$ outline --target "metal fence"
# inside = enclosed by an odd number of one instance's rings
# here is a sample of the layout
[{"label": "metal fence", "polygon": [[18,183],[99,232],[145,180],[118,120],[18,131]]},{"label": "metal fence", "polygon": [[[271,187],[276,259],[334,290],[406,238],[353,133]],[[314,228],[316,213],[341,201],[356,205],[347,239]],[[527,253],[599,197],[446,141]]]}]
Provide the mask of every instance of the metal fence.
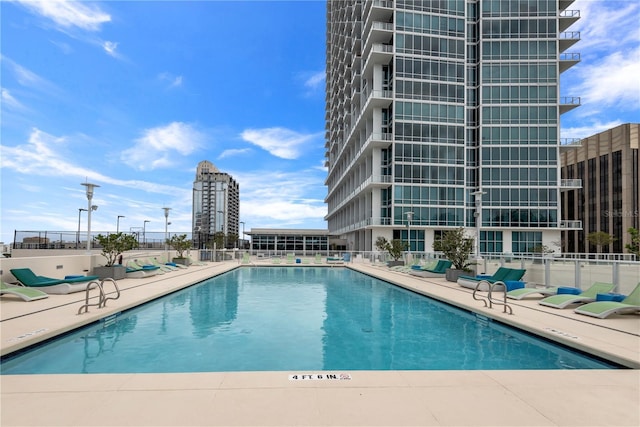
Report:
[{"label": "metal fence", "polygon": [[[52,231],[20,231],[16,230],[14,233],[14,240],[11,248],[20,249],[87,249],[86,232]],[[165,232],[140,231],[136,231],[122,232],[134,236],[138,242],[138,249],[163,249],[165,244]],[[94,237],[100,234],[104,235],[113,234],[113,231],[92,231],[91,235],[93,239],[91,244],[92,248],[100,249],[101,247]],[[178,233],[169,233],[169,238],[175,234],[179,235],[186,234],[188,239],[191,239],[191,233],[180,232]]]}]

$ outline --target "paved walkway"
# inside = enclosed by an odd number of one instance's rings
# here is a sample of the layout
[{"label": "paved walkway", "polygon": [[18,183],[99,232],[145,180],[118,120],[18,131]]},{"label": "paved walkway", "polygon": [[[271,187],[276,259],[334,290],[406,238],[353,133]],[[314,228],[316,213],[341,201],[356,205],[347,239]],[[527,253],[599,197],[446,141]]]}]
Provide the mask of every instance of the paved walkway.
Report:
[{"label": "paved walkway", "polygon": [[[571,310],[556,310],[540,306],[534,301],[513,302],[513,315],[504,314],[500,309],[488,309],[471,297],[470,291],[440,279],[424,279],[366,264],[348,264],[353,268],[414,290],[610,359],[636,369],[607,370],[525,371],[352,371],[348,380],[307,379],[291,380],[291,372],[88,375],[13,375],[1,377],[0,422],[1,426],[118,426],[122,425],[231,426],[608,426],[640,426],[640,316],[623,316],[602,320],[577,315]],[[123,295],[104,309],[91,308],[88,314],[76,315],[85,298],[83,294],[59,295],[30,303],[4,296],[0,299],[1,353],[6,354],[39,341],[200,281],[238,266],[235,262],[208,264],[145,279],[125,279],[118,282]],[[308,373],[326,375],[325,371]]]}]

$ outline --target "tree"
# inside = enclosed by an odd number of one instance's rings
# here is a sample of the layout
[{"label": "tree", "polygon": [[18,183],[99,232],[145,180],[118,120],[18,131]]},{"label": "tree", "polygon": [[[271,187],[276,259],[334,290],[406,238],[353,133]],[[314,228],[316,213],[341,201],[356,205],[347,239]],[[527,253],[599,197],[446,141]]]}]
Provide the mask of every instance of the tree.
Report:
[{"label": "tree", "polygon": [[394,261],[398,261],[402,257],[402,253],[408,248],[408,243],[403,241],[400,239],[393,239],[387,246],[387,250]]},{"label": "tree", "polygon": [[386,238],[382,236],[379,236],[376,241],[375,244],[376,248],[381,251],[385,251],[387,246],[388,242]]},{"label": "tree", "polygon": [[166,243],[172,247],[178,254],[177,258],[184,258],[184,252],[190,248],[191,248],[192,244],[191,240],[187,240],[187,234],[183,234],[181,235],[174,235],[169,239],[166,240]]},{"label": "tree", "polygon": [[400,239],[393,239],[390,243],[384,236],[379,236],[376,241],[375,246],[380,250],[386,250],[395,261],[398,261],[402,257],[402,253],[408,248],[408,244]]},{"label": "tree", "polygon": [[472,270],[468,267],[475,263],[469,258],[473,250],[474,239],[466,236],[464,232],[464,228],[460,227],[460,228],[446,231],[443,235],[442,239],[434,241],[432,246],[434,250],[442,252],[446,258],[451,261],[456,270],[462,270],[469,273]]},{"label": "tree", "polygon": [[216,248],[223,248],[224,245],[225,235],[223,232],[219,231],[214,234],[213,237],[212,241],[209,242],[211,248],[215,243]]},{"label": "tree", "polygon": [[237,234],[233,233],[229,233],[227,236],[227,246],[230,246],[234,247],[237,245],[239,238],[239,237]]},{"label": "tree", "polygon": [[100,234],[95,237],[95,239],[102,248],[102,255],[107,259],[105,266],[109,267],[114,265],[118,256],[122,253],[132,249],[138,246],[138,243],[134,235],[119,232],[112,234],[104,235]]},{"label": "tree", "polygon": [[627,230],[631,237],[631,243],[625,245],[625,247],[628,251],[628,252],[636,255],[636,257],[640,258],[640,231],[632,227]]},{"label": "tree", "polygon": [[587,241],[591,244],[597,246],[597,252],[601,252],[601,247],[606,246],[612,243],[616,239],[607,233],[602,231],[597,232],[592,232],[587,235]]}]

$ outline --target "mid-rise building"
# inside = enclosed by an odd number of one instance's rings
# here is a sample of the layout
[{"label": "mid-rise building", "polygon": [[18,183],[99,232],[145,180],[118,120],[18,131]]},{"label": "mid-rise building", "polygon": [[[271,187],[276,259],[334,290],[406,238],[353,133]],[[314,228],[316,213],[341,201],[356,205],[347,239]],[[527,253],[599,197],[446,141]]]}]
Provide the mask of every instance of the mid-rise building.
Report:
[{"label": "mid-rise building", "polygon": [[[583,187],[563,193],[563,208],[565,219],[581,221],[585,228],[581,230],[563,232],[563,251],[577,253],[593,253],[599,251],[609,253],[624,253],[626,245],[632,243],[628,228],[640,229],[640,172],[639,143],[640,123],[627,123],[580,140],[579,147],[562,154],[562,177],[568,180],[578,179]],[[588,242],[587,235],[596,232],[604,232],[614,237],[612,244],[598,248]]]},{"label": "mid-rise building", "polygon": [[559,253],[562,229],[582,227],[579,222],[563,220],[559,197],[566,184],[560,177],[560,151],[573,146],[564,144],[560,136],[560,115],[580,105],[579,97],[560,97],[560,74],[580,61],[580,54],[567,51],[579,40],[579,33],[567,30],[579,17],[578,11],[568,9],[573,0],[392,0],[327,1],[326,106],[327,223],[330,233],[354,244],[353,250],[372,250],[378,237],[408,241],[412,251],[432,251],[432,243],[447,229],[466,227],[470,236],[480,235],[475,251],[485,253],[528,253],[544,245]]},{"label": "mid-rise building", "polygon": [[209,161],[201,161],[198,165],[195,180],[193,186],[192,232],[194,247],[199,249],[211,246],[214,237],[218,232],[224,235],[224,246],[231,248],[236,246],[239,235],[239,217],[240,213],[239,192],[239,185],[229,174],[221,172]]}]

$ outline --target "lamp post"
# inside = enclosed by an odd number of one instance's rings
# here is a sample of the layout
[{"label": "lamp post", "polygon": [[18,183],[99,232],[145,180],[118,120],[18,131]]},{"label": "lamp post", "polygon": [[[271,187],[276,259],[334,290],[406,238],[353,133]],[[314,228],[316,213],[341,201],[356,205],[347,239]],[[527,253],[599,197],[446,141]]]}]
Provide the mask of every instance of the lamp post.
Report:
[{"label": "lamp post", "polygon": [[119,233],[119,222],[120,218],[124,218],[126,217],[122,215],[118,215],[117,218],[117,223],[116,234]]},{"label": "lamp post", "polygon": [[475,202],[476,210],[474,213],[476,229],[475,253],[475,257],[477,261],[481,260],[480,249],[480,237],[482,218],[482,197],[486,192],[479,190],[471,193],[475,198]]},{"label": "lamp post", "polygon": [[411,240],[410,231],[411,221],[413,217],[414,213],[415,212],[409,211],[407,212],[405,212],[405,213],[407,217],[407,233],[409,245],[408,248],[408,260],[410,264],[411,262]]},{"label": "lamp post", "polygon": [[169,221],[168,223],[169,211],[172,209],[168,207],[163,207],[165,219],[165,249],[166,259],[168,263],[169,261],[168,248],[168,229]]},{"label": "lamp post", "polygon": [[240,224],[242,224],[242,244],[244,250],[245,242],[245,222],[241,221],[240,220]]},{"label": "lamp post", "polygon": [[97,210],[98,206],[92,204],[92,200],[95,188],[100,187],[100,186],[95,184],[89,183],[82,183],[80,184],[86,187],[86,194],[88,201],[88,210],[87,208],[88,215],[87,238],[87,252],[90,253],[91,251],[91,213],[93,210]]},{"label": "lamp post", "polygon": [[78,221],[78,229],[76,241],[76,249],[78,249],[80,237],[80,228],[81,212],[83,211],[87,211],[87,209],[81,208],[79,208]]},{"label": "lamp post", "polygon": [[145,249],[147,248],[146,241],[146,223],[152,222],[149,220],[144,220],[143,225],[143,245]]},{"label": "lamp post", "polygon": [[216,211],[221,214],[222,214],[221,225],[221,232],[223,236],[223,248],[227,247],[226,246],[226,236],[224,232],[224,212],[225,211],[221,210]]}]

